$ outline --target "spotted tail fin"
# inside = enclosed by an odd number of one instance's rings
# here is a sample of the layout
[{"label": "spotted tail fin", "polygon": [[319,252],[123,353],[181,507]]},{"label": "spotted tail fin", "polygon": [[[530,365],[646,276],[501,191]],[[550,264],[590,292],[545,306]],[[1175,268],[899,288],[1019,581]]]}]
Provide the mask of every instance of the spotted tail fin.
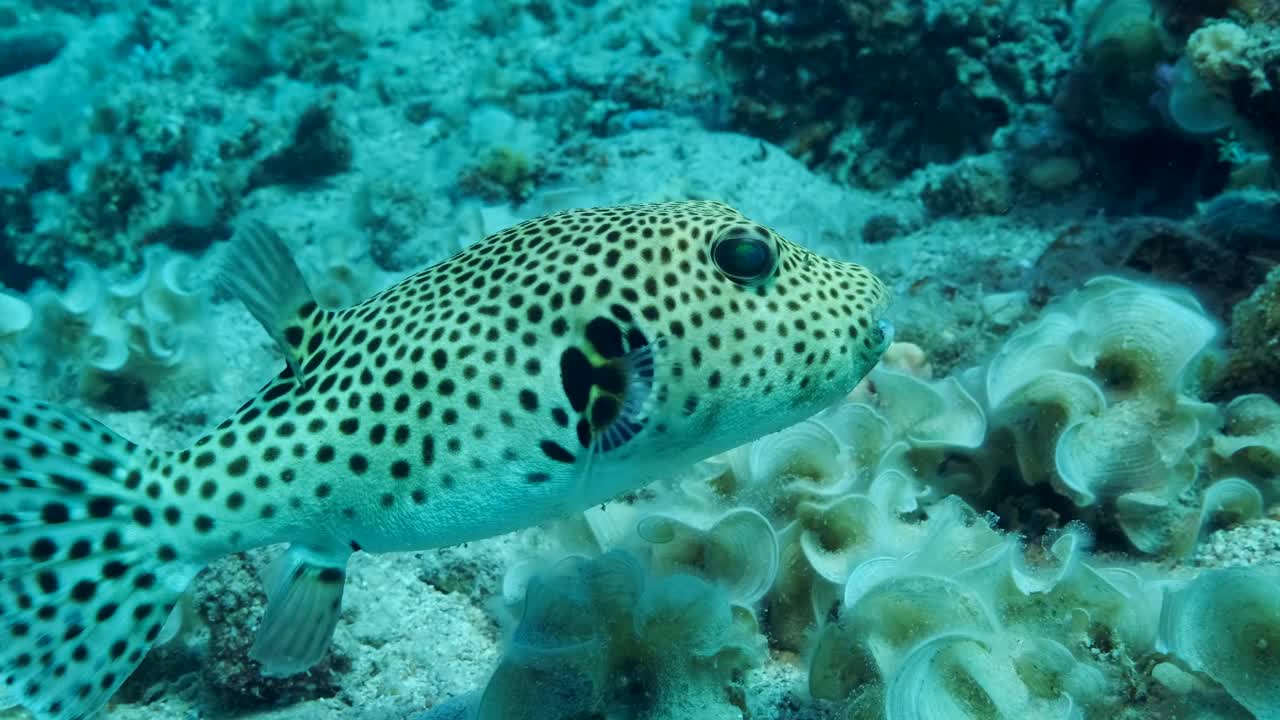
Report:
[{"label": "spotted tail fin", "polygon": [[173,605],[203,563],[185,560],[180,535],[160,522],[160,511],[152,497],[160,495],[150,476],[156,454],[125,440],[89,418],[47,404],[8,395],[0,396],[0,693],[0,705],[23,705],[40,720],[79,720],[95,713],[133,671],[159,634]]}]

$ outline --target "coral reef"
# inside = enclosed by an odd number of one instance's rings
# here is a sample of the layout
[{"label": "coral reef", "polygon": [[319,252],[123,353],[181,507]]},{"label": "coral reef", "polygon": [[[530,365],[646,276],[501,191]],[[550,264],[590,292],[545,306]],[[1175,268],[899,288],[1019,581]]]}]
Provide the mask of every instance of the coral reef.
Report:
[{"label": "coral reef", "polygon": [[[1128,568],[1088,561],[1086,532],[1071,528],[1038,551],[1024,552],[1016,540],[997,533],[960,502],[937,505],[927,521],[927,538],[919,551],[903,557],[883,556],[866,559],[851,572],[838,615],[822,627],[810,658],[810,689],[815,697],[843,703],[848,717],[979,717],[1010,712],[1029,717],[1087,717],[1124,711],[1127,698],[1145,697],[1141,717],[1177,715],[1216,706],[1216,717],[1275,717],[1275,686],[1262,680],[1278,662],[1271,637],[1280,627],[1274,595],[1275,574],[1265,569],[1209,571],[1189,582],[1150,580]],[[1215,682],[1172,683],[1183,670],[1201,673]],[[1168,653],[1174,662],[1151,666],[1160,653]],[[1231,699],[1223,699],[1214,683],[1225,689]]]},{"label": "coral reef", "polygon": [[33,314],[30,305],[20,298],[0,292],[0,388],[9,385],[12,380],[17,360],[15,341],[17,337],[30,326]]},{"label": "coral reef", "polygon": [[1038,104],[1047,107],[1057,82],[1071,65],[1069,27],[1058,13],[1033,3],[1017,3],[1006,9],[999,4],[976,2],[948,3],[932,8],[913,0],[786,2],[752,0],[722,4],[710,18],[733,88],[732,110],[736,127],[781,144],[793,154],[851,184],[881,188],[931,162],[951,162],[970,152],[990,150],[995,133]]},{"label": "coral reef", "polygon": [[[9,255],[37,275],[64,282],[68,259],[81,258],[103,265],[123,263],[136,268],[142,260],[140,248],[147,243],[173,240],[175,245],[202,247],[217,235],[233,192],[228,190],[229,180],[209,144],[211,136],[197,129],[222,112],[210,98],[172,90],[191,79],[194,67],[186,56],[161,49],[145,52],[144,19],[110,14],[95,18],[77,33],[54,62],[8,78],[14,112],[6,114],[0,125],[21,140],[0,149],[0,162],[23,176],[20,187],[6,190],[6,208],[0,227]],[[168,23],[157,23],[149,32],[162,35]]]},{"label": "coral reef", "polygon": [[1267,395],[1246,394],[1237,397],[1227,404],[1223,411],[1225,417],[1223,427],[1212,439],[1216,475],[1239,478],[1259,488],[1268,503],[1274,503],[1280,494],[1280,404]]},{"label": "coral reef", "polygon": [[[1231,127],[1240,131],[1250,144],[1263,146],[1271,155],[1280,149],[1280,139],[1271,120],[1278,105],[1277,84],[1280,79],[1280,16],[1271,2],[1193,3],[1162,2],[1164,23],[1185,39],[1185,47],[1178,65],[1178,75],[1173,80],[1173,95],[1180,91],[1194,97],[1193,102],[1172,113],[1178,124],[1191,131]],[[1196,119],[1206,115],[1212,118],[1211,127]],[[1178,105],[1171,94],[1170,110]]]},{"label": "coral reef", "polygon": [[1219,330],[1192,297],[1181,292],[1104,277],[1093,280],[1072,296],[1046,309],[1038,321],[1015,332],[985,368],[984,397],[996,444],[1006,443],[1016,461],[1017,476],[1030,486],[1047,483],[1079,509],[1103,508],[1101,515],[1090,513],[1091,524],[1105,532],[1113,521],[1131,544],[1143,553],[1186,553],[1195,541],[1213,504],[1190,500],[1206,492],[1197,462],[1218,422],[1216,407],[1200,400],[1216,358],[1212,344]]},{"label": "coral reef", "polygon": [[205,330],[209,301],[209,289],[193,281],[193,261],[154,245],[144,253],[144,266],[137,275],[123,277],[101,271],[83,262],[72,263],[72,282],[61,292],[45,284],[30,294],[35,320],[24,340],[49,386],[62,388],[63,398],[81,398],[110,408],[134,410],[150,406],[150,394],[156,390],[188,395],[206,391],[212,387],[205,349],[208,340]]},{"label": "coral reef", "polygon": [[1120,568],[1095,568],[1084,562],[1084,537],[1077,531],[1064,533],[1032,565],[1015,539],[1003,537],[961,503],[954,500],[933,508],[918,550],[907,555],[866,557],[852,568],[836,618],[822,626],[810,658],[810,690],[816,697],[845,704],[849,717],[975,717],[991,711],[1031,717],[1078,717],[1114,708],[1133,683],[1126,655],[1149,651],[1154,641],[1158,595],[1142,587],[1136,576]]},{"label": "coral reef", "polygon": [[0,2],[0,376],[0,386],[80,404],[173,447],[279,369],[255,327],[204,285],[207,267],[241,215],[280,224],[322,306],[351,306],[378,289],[389,275],[440,260],[490,232],[545,211],[615,202],[695,197],[730,200],[812,247],[883,270],[895,293],[899,342],[845,404],[549,528],[416,556],[355,558],[374,570],[353,577],[331,654],[313,675],[264,680],[247,656],[262,602],[251,559],[234,557],[202,580],[193,597],[193,640],[149,661],[119,697],[115,714],[132,719],[255,712],[276,720],[427,713],[432,720],[566,717],[859,718],[952,717],[1276,718],[1280,581],[1275,572],[1280,496],[1280,287],[1276,153],[1280,147],[1280,14],[1269,0],[963,0],[697,0],[362,4],[348,0],[258,0],[209,3]]},{"label": "coral reef", "polygon": [[351,667],[350,656],[340,647],[331,647],[319,663],[307,673],[284,678],[263,676],[259,665],[249,657],[255,636],[255,629],[264,611],[266,599],[259,582],[256,568],[262,565],[261,553],[253,553],[255,562],[243,554],[217,563],[192,590],[191,602],[194,613],[208,633],[207,655],[200,664],[201,683],[222,707],[231,710],[292,703],[308,698],[333,696],[339,689],[341,675]]},{"label": "coral reef", "polygon": [[[1173,464],[1186,464],[1176,412],[1188,412],[1198,421],[1212,409],[1188,396],[1213,325],[1184,294],[1103,277],[1014,336],[988,367],[933,381],[920,348],[895,344],[866,383],[842,406],[702,464],[699,469],[553,527],[530,561],[512,567],[506,579],[508,604],[558,608],[559,624],[519,625],[513,638],[542,626],[556,637],[512,643],[486,694],[506,689],[514,672],[523,701],[503,708],[536,707],[552,686],[568,694],[555,699],[583,712],[601,710],[601,681],[590,673],[617,658],[598,638],[600,586],[631,608],[641,591],[643,570],[687,584],[684,619],[707,610],[693,600],[710,587],[746,621],[754,611],[772,648],[804,654],[810,694],[850,718],[977,717],[1009,713],[1032,717],[1090,717],[1104,712],[1130,718],[1135,697],[1151,712],[1171,716],[1212,707],[1220,718],[1272,717],[1274,687],[1260,680],[1279,662],[1271,638],[1280,628],[1274,595],[1275,574],[1263,568],[1169,576],[1128,562],[1090,558],[1095,533],[1079,521],[1047,520],[1030,539],[995,527],[1008,519],[975,510],[954,492],[983,507],[1009,453],[1071,443],[1079,423],[1054,415],[1053,387],[1077,386],[1065,395],[1095,407],[1082,415],[1118,440],[1087,446],[1094,453],[1124,453],[1155,438]],[[1094,505],[1102,495],[1121,498],[1108,508],[1133,543],[1150,552],[1183,552],[1209,517],[1236,523],[1257,516],[1280,456],[1280,405],[1262,396],[1245,396],[1228,406],[1225,431],[1217,435],[1210,424],[1191,428],[1198,460],[1212,455],[1216,482],[1175,512],[1160,503],[1186,493],[1187,478],[1170,494],[1164,485],[1178,470],[1167,469],[1152,490],[1139,476],[1145,463],[1103,458],[1084,473],[1087,485],[1055,485],[1067,498]],[[1142,402],[1168,406],[1170,433],[1146,433],[1151,418],[1120,406]],[[1063,344],[1044,337],[1055,332],[1075,336],[1075,369],[1053,356]],[[724,618],[678,633],[689,642],[726,626]],[[550,572],[531,569],[566,552],[574,557]],[[1162,329],[1149,318],[1180,315],[1183,324]],[[709,698],[725,685],[720,676],[703,680]],[[1037,472],[1054,467],[1053,458],[1027,459]],[[628,643],[636,621],[614,621]],[[1039,417],[1009,418],[1017,403]],[[975,394],[966,389],[984,377],[988,388]],[[549,670],[535,674],[530,657]],[[1161,535],[1166,522],[1176,537]]]},{"label": "coral reef", "polygon": [[552,718],[614,714],[624,709],[631,717],[674,720],[695,715],[710,720],[742,717],[742,677],[762,659],[763,641],[750,610],[733,604],[723,588],[688,574],[648,574],[641,563],[623,551],[613,551],[592,559],[568,558],[528,581],[518,621],[507,642],[506,653],[480,699],[475,717],[481,720]]},{"label": "coral reef", "polygon": [[[1277,33],[1274,15],[1230,2],[1161,2],[1157,0],[1091,0],[1074,4],[1080,36],[1079,58],[1054,98],[1057,114],[1077,137],[1075,152],[1098,170],[1103,183],[1128,195],[1141,188],[1146,195],[1139,204],[1109,204],[1114,210],[1184,215],[1198,202],[1229,189],[1275,186],[1271,157],[1276,145],[1269,117],[1275,108],[1275,92],[1271,89]],[[1152,157],[1161,156],[1165,170],[1179,169],[1164,177],[1147,171]],[[1170,176],[1193,181],[1180,186],[1167,182]]]},{"label": "coral reef", "polygon": [[1232,349],[1226,369],[1222,375],[1221,385],[1224,391],[1245,391],[1277,387],[1280,382],[1280,267],[1268,272],[1264,282],[1246,299],[1237,304],[1232,311],[1230,328]]}]

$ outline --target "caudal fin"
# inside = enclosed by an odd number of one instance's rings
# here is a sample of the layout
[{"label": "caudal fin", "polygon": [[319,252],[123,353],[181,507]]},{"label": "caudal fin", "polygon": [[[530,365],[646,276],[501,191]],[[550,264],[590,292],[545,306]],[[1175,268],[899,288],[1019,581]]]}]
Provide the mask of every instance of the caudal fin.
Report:
[{"label": "caudal fin", "polygon": [[136,667],[159,634],[174,603],[203,564],[184,557],[179,537],[161,519],[158,455],[124,439],[94,421],[64,409],[10,395],[0,396],[0,707],[21,704],[41,720],[80,720],[99,710]]}]

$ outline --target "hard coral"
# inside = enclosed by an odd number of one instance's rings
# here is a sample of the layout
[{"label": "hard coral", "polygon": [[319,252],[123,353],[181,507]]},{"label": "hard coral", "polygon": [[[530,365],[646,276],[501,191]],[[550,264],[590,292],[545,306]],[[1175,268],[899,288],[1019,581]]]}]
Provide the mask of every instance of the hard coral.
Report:
[{"label": "hard coral", "polygon": [[777,142],[805,161],[853,184],[885,185],[930,162],[951,162],[970,152],[989,149],[994,133],[1013,119],[1017,103],[1047,103],[1067,65],[1067,36],[1055,30],[1055,19],[1021,4],[1009,11],[992,2],[941,3],[935,13],[916,0],[806,1],[751,0],[721,5],[711,16],[718,44],[732,73],[734,123],[753,134]]},{"label": "hard coral", "polygon": [[347,171],[352,163],[352,142],[348,134],[338,121],[331,105],[315,104],[303,111],[296,123],[290,142],[262,160],[254,170],[249,179],[249,189],[276,184],[294,184],[311,182]]},{"label": "hard coral", "polygon": [[1215,86],[1224,87],[1248,74],[1250,68],[1245,54],[1251,43],[1248,32],[1238,24],[1228,21],[1209,23],[1197,30],[1188,37],[1185,53],[1196,73],[1207,82]]},{"label": "hard coral", "polygon": [[195,611],[209,631],[209,656],[201,666],[200,674],[203,684],[225,709],[251,708],[284,704],[310,698],[333,696],[338,690],[340,675],[350,668],[350,658],[337,647],[332,647],[318,664],[308,672],[290,677],[264,677],[257,663],[249,658],[257,626],[267,602],[253,564],[244,554],[219,561],[194,585],[192,601]]},{"label": "hard coral", "polygon": [[275,73],[313,82],[335,82],[346,74],[348,61],[354,60],[367,41],[362,3],[351,0],[236,0],[222,2],[221,15],[228,37],[223,57],[234,78],[245,85],[254,84]]},{"label": "hard coral", "polygon": [[1226,369],[1222,376],[1219,391],[1244,391],[1276,388],[1280,383],[1280,268],[1274,268],[1267,275],[1265,280],[1251,296],[1237,304],[1231,314],[1231,350]]},{"label": "hard coral", "polygon": [[1079,508],[1097,508],[1102,512],[1093,522],[1105,527],[1114,522],[1132,545],[1146,553],[1183,553],[1196,541],[1204,520],[1202,487],[1197,486],[1197,462],[1217,421],[1215,408],[1198,400],[1214,360],[1213,343],[1218,329],[1188,294],[1105,277],[1090,281],[1085,288],[1047,310],[1038,321],[1015,332],[986,367],[985,398],[994,431],[1009,438],[1019,476],[1029,485],[1047,483]]},{"label": "hard coral", "polygon": [[1023,717],[1072,717],[1083,709],[1098,712],[1117,705],[1126,685],[1124,662],[1090,651],[1091,635],[1104,635],[1107,643],[1140,652],[1151,645],[1155,632],[1154,594],[1138,586],[1122,571],[1092,568],[1083,562],[1084,538],[1079,532],[1065,533],[1047,548],[1034,569],[1015,540],[999,535],[961,503],[953,501],[934,507],[920,551],[905,557],[879,557],[860,563],[849,576],[838,615],[821,629],[810,660],[810,691],[817,697],[847,704],[849,716],[878,718],[981,717],[990,712]]},{"label": "hard coral", "polygon": [[[1280,151],[1280,141],[1273,120],[1280,105],[1280,11],[1271,2],[1209,3],[1165,3],[1166,25],[1173,27],[1175,36],[1186,40],[1183,56],[1164,73],[1168,114],[1175,124],[1193,134],[1232,128],[1232,142],[1274,155]],[[1180,10],[1195,10],[1188,16],[1179,14]]]}]

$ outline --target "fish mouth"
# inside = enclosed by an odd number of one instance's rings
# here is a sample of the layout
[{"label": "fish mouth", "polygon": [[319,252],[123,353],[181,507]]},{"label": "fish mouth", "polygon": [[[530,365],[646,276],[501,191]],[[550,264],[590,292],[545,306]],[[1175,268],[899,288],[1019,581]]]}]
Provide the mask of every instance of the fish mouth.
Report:
[{"label": "fish mouth", "polygon": [[873,324],[868,332],[871,350],[874,354],[872,364],[877,362],[893,341],[895,330],[894,325],[886,319],[880,319]]},{"label": "fish mouth", "polygon": [[877,322],[876,329],[880,334],[881,338],[881,348],[887,348],[894,340],[895,328],[891,321],[886,319],[882,319]]},{"label": "fish mouth", "polygon": [[861,364],[869,361],[871,365],[875,365],[894,340],[895,330],[893,323],[885,318],[875,322],[867,331],[867,340],[871,342],[868,347],[868,354],[864,354],[855,352],[853,356],[854,365],[863,371],[870,368],[863,368]]}]

